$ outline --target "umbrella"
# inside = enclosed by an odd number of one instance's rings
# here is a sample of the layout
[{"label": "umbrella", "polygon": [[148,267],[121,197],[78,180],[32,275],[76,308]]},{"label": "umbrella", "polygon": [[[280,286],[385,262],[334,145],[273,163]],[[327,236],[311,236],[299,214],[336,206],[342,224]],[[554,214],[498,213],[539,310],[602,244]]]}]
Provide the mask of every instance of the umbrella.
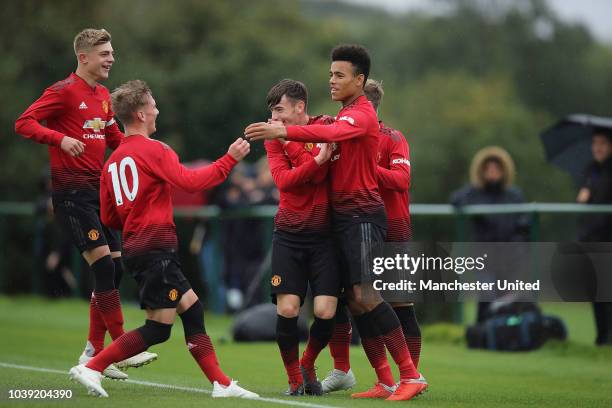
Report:
[{"label": "umbrella", "polygon": [[547,160],[564,170],[570,173],[578,185],[583,181],[583,174],[586,167],[592,160],[591,145],[591,137],[595,130],[602,129],[612,132],[612,118],[595,116],[583,114],[573,114],[566,117],[551,127],[542,132],[540,136],[544,145]]}]

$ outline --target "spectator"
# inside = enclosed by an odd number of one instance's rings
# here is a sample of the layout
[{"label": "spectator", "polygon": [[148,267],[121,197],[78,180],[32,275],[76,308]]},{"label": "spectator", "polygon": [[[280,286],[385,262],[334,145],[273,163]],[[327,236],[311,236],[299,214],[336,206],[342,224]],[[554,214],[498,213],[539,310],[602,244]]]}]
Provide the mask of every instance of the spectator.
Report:
[{"label": "spectator", "polygon": [[[594,160],[586,167],[584,181],[577,197],[577,202],[585,204],[612,204],[612,134],[607,130],[598,130],[593,134],[591,148]],[[612,217],[607,214],[588,214],[580,218],[578,239],[582,242],[612,242]],[[606,302],[593,302],[593,308],[596,325],[596,345],[612,345],[612,303]]]},{"label": "spectator", "polygon": [[[492,146],[481,149],[473,158],[470,169],[470,184],[453,193],[451,197],[451,203],[456,206],[480,204],[500,204],[523,203],[524,199],[521,190],[513,185],[515,174],[515,164],[507,151],[499,147]],[[471,241],[478,242],[511,242],[526,241],[529,223],[528,217],[523,214],[496,214],[494,215],[479,215],[471,218]],[[479,302],[477,312],[477,323],[485,320],[490,302]]]}]

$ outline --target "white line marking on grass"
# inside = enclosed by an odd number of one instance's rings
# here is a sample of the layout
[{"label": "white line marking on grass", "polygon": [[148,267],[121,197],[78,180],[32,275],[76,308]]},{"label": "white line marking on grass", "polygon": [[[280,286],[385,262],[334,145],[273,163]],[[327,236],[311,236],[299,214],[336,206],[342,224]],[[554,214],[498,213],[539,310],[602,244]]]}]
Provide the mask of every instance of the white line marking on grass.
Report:
[{"label": "white line marking on grass", "polygon": [[[180,386],[175,385],[128,379],[120,382],[124,382],[139,385],[158,388],[162,388],[183,391],[198,393],[211,394],[211,391],[206,389]],[[272,398],[261,397],[253,400],[254,401],[262,401],[286,405],[313,408],[338,408],[333,406],[296,401],[291,401]],[[66,375],[68,375],[68,371],[38,367],[22,365],[0,362],[0,367],[1,367],[48,373]]]}]

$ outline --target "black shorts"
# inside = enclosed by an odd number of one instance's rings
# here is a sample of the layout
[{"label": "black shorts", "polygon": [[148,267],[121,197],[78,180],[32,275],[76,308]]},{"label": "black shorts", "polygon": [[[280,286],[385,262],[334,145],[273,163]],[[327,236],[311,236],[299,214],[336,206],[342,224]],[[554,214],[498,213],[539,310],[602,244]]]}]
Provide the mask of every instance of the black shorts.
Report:
[{"label": "black shorts", "polygon": [[342,283],[345,289],[350,288],[354,285],[369,282],[373,279],[372,268],[372,259],[376,252],[381,250],[386,236],[386,228],[374,223],[369,223],[360,223],[348,224],[334,230],[334,245],[337,253]]},{"label": "black shorts", "polygon": [[141,309],[155,309],[176,308],[182,296],[191,289],[191,285],[182,272],[180,268],[180,264],[174,254],[149,256],[145,255],[139,257],[125,260],[126,267],[137,282]]},{"label": "black shorts", "polygon": [[99,197],[97,192],[93,191],[91,192],[79,192],[72,194],[63,194],[53,195],[52,199],[55,215],[62,228],[69,234],[73,243],[78,249],[80,253],[102,246],[108,245],[111,252],[121,251],[121,240],[119,232],[105,227],[100,220],[100,210]]},{"label": "black shorts", "polygon": [[305,299],[309,283],[313,297],[323,295],[338,297],[340,288],[340,278],[337,267],[337,262],[331,241],[328,239],[318,244],[309,246],[292,245],[275,238],[272,244],[272,268],[271,289],[272,301],[276,304],[276,294],[291,294],[299,296],[302,305]]}]

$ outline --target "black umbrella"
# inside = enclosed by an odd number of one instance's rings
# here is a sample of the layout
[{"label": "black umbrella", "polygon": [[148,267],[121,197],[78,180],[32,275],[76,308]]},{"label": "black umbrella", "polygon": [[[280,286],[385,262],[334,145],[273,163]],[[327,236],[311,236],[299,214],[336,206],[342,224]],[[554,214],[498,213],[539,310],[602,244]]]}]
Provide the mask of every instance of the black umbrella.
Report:
[{"label": "black umbrella", "polygon": [[601,129],[608,131],[612,131],[612,118],[594,116],[583,114],[572,114],[563,119],[553,126],[542,132],[540,136],[544,145],[547,160],[570,173],[578,185],[582,182],[583,173],[587,165],[592,161],[591,144],[591,137],[596,130]]}]

